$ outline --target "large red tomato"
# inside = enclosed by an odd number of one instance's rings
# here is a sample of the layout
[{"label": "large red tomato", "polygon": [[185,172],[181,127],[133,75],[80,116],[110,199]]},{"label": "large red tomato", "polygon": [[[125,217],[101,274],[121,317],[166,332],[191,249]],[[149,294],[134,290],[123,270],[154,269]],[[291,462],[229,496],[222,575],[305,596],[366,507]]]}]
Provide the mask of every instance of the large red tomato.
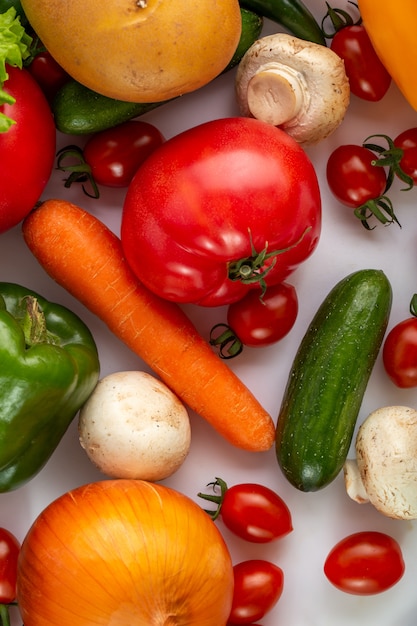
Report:
[{"label": "large red tomato", "polygon": [[54,165],[56,142],[56,131],[51,111],[45,96],[37,83],[27,70],[8,66],[7,71],[9,76],[3,86],[4,91],[16,101],[12,104],[6,103],[0,106],[0,112],[16,122],[6,131],[0,133],[0,152],[1,156],[0,179],[0,234],[21,222],[34,206],[40,197],[49,179]]},{"label": "large red tomato", "polygon": [[124,204],[121,229],[122,244],[127,261],[137,276],[148,288],[164,298],[179,302],[191,302],[206,306],[224,305],[239,300],[252,288],[280,283],[311,255],[319,240],[321,224],[321,201],[316,173],[304,150],[282,130],[258,120],[238,117],[211,121],[192,128],[170,139],[153,153],[138,170],[128,189]]}]

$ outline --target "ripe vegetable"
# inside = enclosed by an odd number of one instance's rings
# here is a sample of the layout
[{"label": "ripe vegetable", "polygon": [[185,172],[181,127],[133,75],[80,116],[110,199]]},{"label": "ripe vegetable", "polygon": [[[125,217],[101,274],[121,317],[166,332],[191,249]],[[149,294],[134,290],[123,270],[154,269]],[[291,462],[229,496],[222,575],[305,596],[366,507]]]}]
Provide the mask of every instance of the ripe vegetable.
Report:
[{"label": "ripe vegetable", "polygon": [[35,521],[24,540],[19,559],[17,599],[25,626],[86,626],[90,624],[120,626],[132,624],[224,626],[230,613],[233,591],[233,571],[229,552],[217,528],[199,506],[184,495],[164,486],[141,481],[119,479],[102,481],[82,486],[64,494],[47,506]]},{"label": "ripe vegetable", "polygon": [[405,567],[400,546],[396,540],[384,533],[372,531],[362,531],[344,538],[332,548],[325,561],[324,572],[329,581],[337,588],[347,593],[366,596],[384,592],[398,582],[404,574]]},{"label": "ripe vegetable", "polygon": [[[81,182],[84,193],[92,197],[99,198],[100,194],[98,185],[117,188],[127,188],[138,168],[153,151],[162,144],[165,140],[161,132],[152,124],[136,120],[132,120],[103,131],[96,133],[89,137],[82,149],[78,146],[74,145],[64,147],[58,153],[57,168],[64,172],[70,173],[65,183],[65,187],[69,187],[76,182]],[[88,191],[84,184],[88,180],[93,192]]]},{"label": "ripe vegetable", "polygon": [[251,290],[240,300],[229,305],[227,312],[227,321],[241,342],[245,345],[253,347],[269,345],[278,341],[288,334],[294,325],[298,314],[298,300],[295,288],[287,282],[269,287],[261,298],[257,290]]},{"label": "ripe vegetable", "polygon": [[370,502],[379,512],[391,518],[400,519],[417,519],[417,491],[415,477],[415,461],[417,454],[417,411],[411,408],[400,406],[378,408],[370,414],[361,425],[358,432],[355,445],[356,459],[347,459],[344,469],[346,490],[352,499],[360,503]]},{"label": "ripe vegetable", "polygon": [[373,0],[358,0],[359,10],[365,27],[377,54],[410,105],[417,110],[417,93],[412,78],[415,74],[417,66],[417,51],[415,45],[415,31],[414,26],[417,19],[417,6],[414,0],[403,0],[400,12],[398,6],[390,0],[381,0],[377,3]]},{"label": "ripe vegetable", "polygon": [[73,204],[61,200],[48,200],[28,216],[23,225],[23,233],[26,244],[50,276],[101,319],[111,331],[145,361],[184,403],[207,420],[213,427],[233,445],[247,450],[258,451],[271,449],[276,427],[272,419],[237,376],[214,353],[207,342],[201,337],[187,316],[177,305],[158,298],[137,281],[128,267],[122,252],[120,240],[97,218]]},{"label": "ripe vegetable", "polygon": [[191,440],[191,432],[188,414],[185,407],[166,385],[154,377],[143,371],[114,372],[100,380],[79,413],[79,436],[81,445],[93,463],[108,476],[116,478],[132,478],[153,481],[158,481],[166,478],[175,472],[183,463],[188,453]]},{"label": "ripe vegetable", "polygon": [[[16,595],[17,562],[20,549],[20,543],[17,539],[11,532],[4,528],[0,528],[0,604],[9,604],[15,601]],[[1,615],[0,613],[0,624],[1,622]]]},{"label": "ripe vegetable", "polygon": [[284,582],[283,570],[269,561],[258,559],[254,559],[241,562],[235,565],[233,569],[234,575],[234,587],[232,607],[228,621],[228,625],[249,624],[256,620],[261,619],[275,606],[282,594]]},{"label": "ripe vegetable", "polygon": [[325,298],[312,320],[301,342],[290,371],[278,418],[276,437],[276,453],[279,466],[290,483],[298,489],[304,491],[313,491],[323,488],[336,478],[342,468],[347,456],[364,393],[384,336],[391,307],[392,293],[390,284],[383,271],[367,269],[354,272],[338,282]]},{"label": "ripe vegetable", "polygon": [[178,302],[190,302],[205,306],[215,306],[240,300],[250,289],[278,284],[311,255],[318,242],[321,226],[321,202],[316,173],[304,150],[283,131],[261,121],[242,117],[213,120],[189,129],[168,140],[150,156],[137,172],[127,192],[124,203],[121,228],[121,239],[126,260],[140,281],[162,298]]},{"label": "ripe vegetable", "polygon": [[[75,80],[71,80],[60,89],[53,103],[54,120],[58,130],[64,133],[78,135],[95,133],[107,129],[144,114],[166,103],[167,101],[145,103],[143,102],[135,103],[109,98],[86,87]],[[251,11],[241,8],[242,31],[240,39],[234,55],[223,71],[226,72],[239,63],[243,55],[250,46],[260,35],[263,25],[263,18]]]},{"label": "ripe vegetable", "polygon": [[216,478],[215,482],[208,484],[213,487],[213,491],[220,487],[220,495],[199,493],[199,497],[217,504],[217,509],[213,511],[206,511],[215,521],[220,515],[226,527],[238,536],[248,541],[256,543],[267,543],[283,537],[292,531],[292,521],[290,512],[284,501],[272,490],[263,485],[252,483],[237,484],[230,487],[220,478]]},{"label": "ripe vegetable", "polygon": [[241,16],[238,0],[219,0],[214,4],[209,0],[202,0],[191,5],[151,0],[133,3],[128,0],[107,0],[105,12],[100,1],[94,0],[73,0],[62,11],[62,3],[57,0],[23,0],[22,5],[28,20],[47,49],[55,59],[74,79],[95,91],[111,98],[132,102],[150,102],[166,100],[195,90],[207,84],[222,72],[234,54],[241,34]]},{"label": "ripe vegetable", "polygon": [[0,492],[6,492],[22,486],[34,477],[50,458],[82,405],[95,387],[99,376],[99,362],[96,344],[90,331],[79,317],[64,306],[48,301],[36,293],[20,285],[0,282]]},{"label": "ripe vegetable", "polygon": [[400,388],[413,388],[417,386],[417,293],[412,298],[410,305],[410,310],[411,316],[403,320],[390,329],[383,346],[383,362],[385,370],[389,377],[396,386]]},{"label": "ripe vegetable", "polygon": [[0,528],[0,626],[11,626],[9,610],[9,605],[15,602],[16,596],[17,564],[20,549],[20,544],[16,537],[5,528]]},{"label": "ripe vegetable", "polygon": [[395,146],[403,151],[400,161],[400,165],[401,169],[406,175],[411,177],[413,183],[417,185],[417,128],[413,127],[402,132],[395,138],[393,142]]},{"label": "ripe vegetable", "polygon": [[322,26],[326,18],[330,18],[335,32],[331,33],[325,33],[331,40],[330,48],[343,59],[347,75],[349,79],[350,90],[352,94],[367,101],[374,102],[381,100],[389,89],[391,82],[391,77],[376,53],[360,17],[355,21],[349,13],[343,9],[330,7],[326,2],[328,10],[323,20]]},{"label": "ripe vegetable", "polygon": [[386,194],[390,183],[383,165],[377,163],[378,157],[374,152],[364,145],[346,144],[337,147],[329,156],[326,169],[326,176],[329,189],[338,201],[354,210],[355,215],[367,230],[371,229],[368,220],[374,217],[384,225],[395,222],[399,224],[390,199]]},{"label": "ripe vegetable", "polygon": [[0,234],[17,225],[29,212],[40,197],[49,179],[54,164],[56,141],[56,130],[48,102],[38,85],[26,69],[21,69],[23,57],[27,48],[25,33],[16,19],[14,9],[10,8],[6,13],[0,14],[0,152],[2,157],[0,172]]},{"label": "ripe vegetable", "polygon": [[318,143],[334,132],[344,119],[350,101],[350,89],[343,62],[337,54],[325,46],[300,39],[284,33],[277,33],[258,39],[249,49],[240,62],[236,76],[236,97],[242,115],[255,118],[281,128],[298,142],[305,145]]}]

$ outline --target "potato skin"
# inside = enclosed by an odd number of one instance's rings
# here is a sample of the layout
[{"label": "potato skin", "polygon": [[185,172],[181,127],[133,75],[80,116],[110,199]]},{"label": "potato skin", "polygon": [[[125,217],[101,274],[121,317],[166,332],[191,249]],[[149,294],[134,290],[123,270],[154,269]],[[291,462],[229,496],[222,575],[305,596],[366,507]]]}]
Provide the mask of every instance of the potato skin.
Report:
[{"label": "potato skin", "polygon": [[145,0],[146,6],[142,7],[139,0],[74,0],[67,2],[56,0],[22,0],[22,6],[32,26],[46,47],[59,64],[76,80],[93,90],[108,97],[131,102],[159,102],[196,90],[214,79],[226,66],[235,52],[241,33],[241,14],[238,0],[189,0],[182,2],[175,0]]}]

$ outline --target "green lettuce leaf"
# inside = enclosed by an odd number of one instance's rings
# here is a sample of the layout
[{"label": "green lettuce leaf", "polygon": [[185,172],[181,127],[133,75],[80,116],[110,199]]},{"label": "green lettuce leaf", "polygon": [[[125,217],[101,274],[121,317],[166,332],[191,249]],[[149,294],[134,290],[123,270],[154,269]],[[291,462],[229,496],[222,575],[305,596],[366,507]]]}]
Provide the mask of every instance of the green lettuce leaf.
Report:
[{"label": "green lettuce leaf", "polygon": [[[13,104],[15,100],[8,94],[4,91],[3,87],[8,78],[6,64],[15,67],[22,68],[24,59],[29,55],[29,49],[32,39],[26,32],[14,7],[10,7],[6,12],[0,14],[0,106],[5,103],[9,104]],[[0,132],[6,132],[14,122],[4,114],[0,112]]]}]

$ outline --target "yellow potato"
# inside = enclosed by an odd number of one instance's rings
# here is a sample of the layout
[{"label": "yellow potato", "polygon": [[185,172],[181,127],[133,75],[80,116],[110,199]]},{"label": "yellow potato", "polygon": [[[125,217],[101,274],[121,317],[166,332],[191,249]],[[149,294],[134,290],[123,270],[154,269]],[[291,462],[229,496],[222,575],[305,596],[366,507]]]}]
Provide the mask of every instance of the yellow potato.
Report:
[{"label": "yellow potato", "polygon": [[198,89],[214,79],[226,66],[236,50],[241,32],[241,15],[238,0],[119,0],[22,0],[22,5],[28,19],[45,46],[60,65],[76,80],[95,91],[112,98],[133,102],[154,102],[166,100]]}]

